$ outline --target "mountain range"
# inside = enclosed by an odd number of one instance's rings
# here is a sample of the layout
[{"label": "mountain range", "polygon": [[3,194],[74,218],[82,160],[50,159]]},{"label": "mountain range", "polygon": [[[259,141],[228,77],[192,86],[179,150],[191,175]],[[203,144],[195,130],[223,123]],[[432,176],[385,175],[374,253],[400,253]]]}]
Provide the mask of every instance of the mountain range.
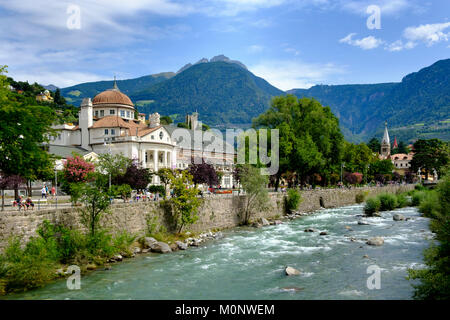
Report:
[{"label": "mountain range", "polygon": [[[209,59],[204,58],[193,64],[189,63],[176,72],[168,72],[131,79],[117,81],[120,90],[129,96],[140,111],[148,114],[156,111],[163,115],[169,115],[176,121],[183,121],[186,113],[197,111],[201,120],[211,126],[221,129],[228,127],[249,127],[252,119],[269,108],[271,97],[288,93],[301,97],[313,97],[324,105],[330,106],[331,110],[339,117],[342,130],[347,139],[354,142],[366,141],[375,136],[380,137],[384,128],[383,121],[388,121],[391,134],[406,142],[419,138],[430,138],[435,137],[450,141],[450,59],[438,61],[432,65],[406,76],[398,83],[335,85],[317,85],[307,89],[293,89],[285,92],[273,86],[263,79],[254,75],[240,62],[220,55]],[[80,84],[61,89],[61,93],[71,103],[78,106],[84,97],[91,97],[113,86],[113,81],[100,81]]]}]

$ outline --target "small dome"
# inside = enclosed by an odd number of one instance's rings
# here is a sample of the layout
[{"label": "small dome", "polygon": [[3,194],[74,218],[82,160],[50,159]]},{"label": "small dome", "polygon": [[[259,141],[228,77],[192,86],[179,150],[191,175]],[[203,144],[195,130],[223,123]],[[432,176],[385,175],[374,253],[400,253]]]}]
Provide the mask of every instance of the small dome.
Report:
[{"label": "small dome", "polygon": [[118,104],[127,105],[133,107],[135,106],[133,104],[129,97],[121,92],[117,89],[111,89],[102,92],[97,95],[93,98],[92,103],[95,107],[95,105],[110,104]]}]

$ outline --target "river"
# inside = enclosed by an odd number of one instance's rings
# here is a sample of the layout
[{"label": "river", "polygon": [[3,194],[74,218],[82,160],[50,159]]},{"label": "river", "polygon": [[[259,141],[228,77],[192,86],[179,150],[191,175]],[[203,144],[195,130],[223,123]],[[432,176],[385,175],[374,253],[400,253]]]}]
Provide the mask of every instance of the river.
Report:
[{"label": "river", "polygon": [[[318,210],[314,214],[276,225],[256,229],[243,227],[225,231],[223,238],[211,241],[200,247],[163,255],[150,253],[112,265],[112,270],[98,270],[82,277],[80,290],[67,290],[66,280],[60,280],[38,289],[5,297],[9,299],[411,299],[413,292],[412,282],[406,279],[408,268],[423,267],[423,249],[427,248],[433,235],[429,230],[427,218],[422,218],[416,208],[406,208],[394,210],[410,219],[406,221],[392,221],[393,212],[384,212],[381,218],[361,218],[362,204],[338,208]],[[367,289],[367,267],[376,264],[381,270],[380,289]],[[385,241],[384,246],[376,247],[367,245],[364,240],[374,236],[383,236]],[[285,276],[284,271],[285,266],[291,266],[302,271],[299,276]],[[328,235],[319,236],[319,232],[303,232],[306,227],[312,227],[320,231],[328,231]],[[371,225],[357,225],[358,218],[367,221]]]}]

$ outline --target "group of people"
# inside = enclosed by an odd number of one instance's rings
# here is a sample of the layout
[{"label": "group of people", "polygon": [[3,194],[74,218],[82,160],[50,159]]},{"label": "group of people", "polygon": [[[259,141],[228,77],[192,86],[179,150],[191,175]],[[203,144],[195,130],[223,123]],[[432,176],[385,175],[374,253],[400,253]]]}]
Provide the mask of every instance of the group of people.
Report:
[{"label": "group of people", "polygon": [[19,212],[23,207],[26,211],[27,210],[31,207],[32,210],[34,210],[34,204],[30,196],[29,195],[25,201],[24,201],[22,196],[20,194],[17,199],[14,201],[13,206],[18,206]]},{"label": "group of people", "polygon": [[158,201],[160,197],[159,193],[156,193],[154,194],[147,190],[145,192],[141,191],[140,191],[133,197],[136,202],[140,201],[138,200],[147,201]]}]

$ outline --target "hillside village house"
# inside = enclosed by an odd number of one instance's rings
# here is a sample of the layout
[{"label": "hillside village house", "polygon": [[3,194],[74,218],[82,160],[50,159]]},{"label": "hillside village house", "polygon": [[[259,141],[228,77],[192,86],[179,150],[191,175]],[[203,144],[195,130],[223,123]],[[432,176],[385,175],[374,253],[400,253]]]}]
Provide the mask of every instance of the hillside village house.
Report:
[{"label": "hillside village house", "polygon": [[[193,158],[202,158],[206,162],[213,164],[216,170],[223,172],[220,184],[223,188],[233,188],[233,167],[235,156],[235,149],[223,142],[223,149],[207,151],[208,141],[203,141],[202,146],[197,146],[193,141],[195,135],[203,139],[208,140],[204,131],[198,129],[197,121],[198,115],[189,116],[191,130],[176,127],[172,125],[161,125],[159,113],[149,115],[149,125],[145,120],[145,114],[139,114],[138,119],[135,119],[136,108],[128,96],[121,92],[114,81],[113,88],[100,93],[92,99],[84,98],[79,109],[79,125],[67,124],[52,126],[59,133],[49,141],[49,152],[67,158],[67,149],[58,149],[57,147],[71,148],[75,152],[94,158],[99,154],[106,153],[116,154],[121,153],[131,159],[136,159],[141,166],[155,172],[161,168],[182,169],[187,169]],[[152,183],[159,184],[159,178],[155,174]],[[191,138],[184,138],[186,135]]]}]

